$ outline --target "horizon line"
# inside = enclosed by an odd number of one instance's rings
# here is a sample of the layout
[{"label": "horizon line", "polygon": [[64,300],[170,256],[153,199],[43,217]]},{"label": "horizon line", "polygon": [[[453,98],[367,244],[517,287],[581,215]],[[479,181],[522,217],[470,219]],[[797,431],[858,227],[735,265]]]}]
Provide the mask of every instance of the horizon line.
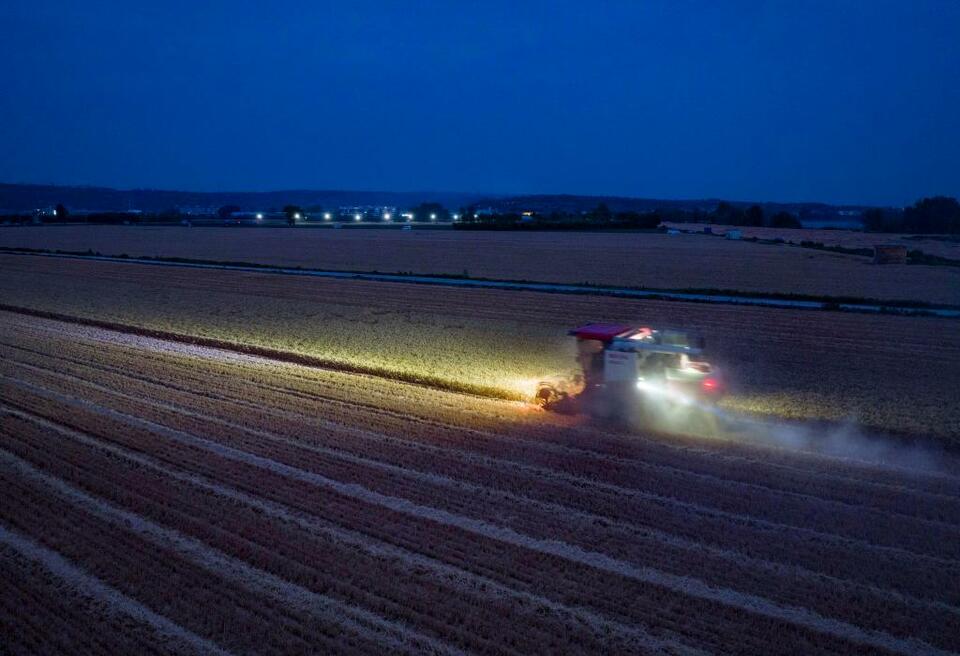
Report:
[{"label": "horizon line", "polygon": [[[71,184],[57,183],[11,182],[0,181],[0,187],[44,187],[84,189],[110,191],[122,193],[140,192],[213,194],[269,194],[292,193],[384,194],[415,195],[419,194],[476,196],[485,199],[495,200],[531,197],[560,197],[633,200],[638,201],[689,202],[726,202],[739,204],[776,205],[824,205],[834,207],[893,208],[905,207],[904,205],[845,202],[833,202],[818,200],[743,200],[717,196],[678,197],[636,196],[617,194],[608,194],[561,192],[557,193],[543,192],[488,192],[453,190],[419,190],[407,191],[353,188],[289,188],[242,190],[214,190],[180,189],[152,187],[115,187],[96,184]],[[917,200],[944,194],[935,194],[920,196]]]}]

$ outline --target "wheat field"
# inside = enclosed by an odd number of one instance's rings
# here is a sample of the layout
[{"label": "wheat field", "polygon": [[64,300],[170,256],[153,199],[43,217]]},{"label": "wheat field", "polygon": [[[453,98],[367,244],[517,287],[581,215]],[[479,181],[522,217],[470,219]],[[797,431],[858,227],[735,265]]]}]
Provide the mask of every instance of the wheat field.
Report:
[{"label": "wheat field", "polygon": [[757,293],[778,293],[960,304],[960,267],[913,265],[872,265],[869,258],[803,249],[786,245],[768,245],[730,241],[705,235],[671,235],[646,233],[476,232],[445,230],[230,228],[105,226],[44,226],[36,227],[0,228],[0,246],[99,252],[108,255],[177,257],[354,271],[462,275],[480,278],[576,283],[668,289],[717,289]]}]

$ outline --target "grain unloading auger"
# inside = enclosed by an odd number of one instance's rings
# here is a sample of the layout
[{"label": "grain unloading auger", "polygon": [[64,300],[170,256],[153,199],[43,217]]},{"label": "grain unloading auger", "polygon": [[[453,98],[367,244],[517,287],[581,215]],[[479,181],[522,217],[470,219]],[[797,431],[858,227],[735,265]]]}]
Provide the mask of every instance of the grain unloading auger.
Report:
[{"label": "grain unloading auger", "polygon": [[718,369],[701,358],[705,345],[703,338],[689,331],[603,323],[592,323],[570,330],[569,334],[576,338],[577,360],[582,373],[569,380],[552,380],[539,383],[534,401],[542,407],[563,412],[587,412],[598,416],[643,421],[669,414],[681,418],[716,402],[724,392],[724,385]]}]

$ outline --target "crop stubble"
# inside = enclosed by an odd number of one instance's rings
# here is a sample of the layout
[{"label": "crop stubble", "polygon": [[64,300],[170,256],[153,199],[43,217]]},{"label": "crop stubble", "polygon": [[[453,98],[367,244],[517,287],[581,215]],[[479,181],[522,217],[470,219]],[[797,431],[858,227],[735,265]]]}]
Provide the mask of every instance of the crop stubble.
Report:
[{"label": "crop stubble", "polygon": [[426,374],[456,384],[497,388],[527,397],[538,379],[573,370],[573,351],[564,330],[577,323],[591,320],[637,321],[699,329],[707,337],[711,356],[729,375],[733,392],[724,403],[727,409],[798,419],[852,420],[868,427],[951,441],[960,439],[960,404],[956,404],[956,389],[960,389],[960,335],[955,320],[865,315],[497,291],[442,289],[412,285],[306,279],[231,272],[158,269],[153,267],[1,256],[0,292],[7,303],[163,330],[285,350],[413,376]]},{"label": "crop stubble", "polygon": [[[642,287],[660,289],[720,289],[762,293],[787,293],[960,304],[960,269],[920,265],[871,265],[870,258],[803,249],[784,245],[762,245],[701,235],[671,236],[651,233],[477,232],[448,230],[256,229],[104,226],[52,226],[0,229],[0,246],[99,252],[105,255],[156,256],[354,271],[458,275],[482,278]],[[952,245],[934,241],[901,243],[939,254]],[[836,232],[826,238],[843,235],[842,243],[849,245],[851,232]],[[875,239],[859,232],[861,241]],[[813,239],[825,238],[814,230]]]},{"label": "crop stubble", "polygon": [[[98,332],[4,314],[0,398],[4,406],[0,466],[5,492],[17,501],[3,508],[2,524],[58,551],[115,587],[194,632],[229,649],[254,643],[264,653],[318,639],[332,650],[423,647],[488,652],[635,650],[702,648],[750,652],[815,652],[956,650],[959,646],[947,627],[956,616],[960,491],[954,479],[913,475],[754,449],[618,435],[555,418],[552,427],[531,420],[519,406],[341,374],[151,351],[142,343],[95,339]],[[334,615],[316,618],[295,601],[315,595],[333,600]],[[278,578],[292,597],[280,600],[263,586]],[[150,566],[134,573],[135,551]],[[216,610],[197,618],[189,610],[202,606]],[[176,599],[160,582],[178,581]],[[230,631],[242,616],[247,632]]]}]

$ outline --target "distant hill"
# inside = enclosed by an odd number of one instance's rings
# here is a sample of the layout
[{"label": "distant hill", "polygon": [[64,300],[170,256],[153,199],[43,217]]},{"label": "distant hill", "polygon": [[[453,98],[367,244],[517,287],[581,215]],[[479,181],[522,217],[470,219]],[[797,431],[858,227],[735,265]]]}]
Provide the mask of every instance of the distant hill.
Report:
[{"label": "distant hill", "polygon": [[[410,192],[323,190],[288,190],[261,192],[206,192],[142,189],[122,190],[104,187],[15,184],[0,183],[0,212],[29,212],[35,209],[52,207],[60,203],[72,210],[125,211],[159,212],[175,208],[196,207],[215,208],[226,205],[236,205],[245,210],[264,210],[279,209],[288,204],[332,208],[344,206],[383,205],[409,208],[424,202],[437,202],[455,211],[462,207],[490,208],[503,213],[530,211],[547,214],[555,212],[575,214],[592,210],[604,202],[613,212],[626,211],[645,212],[655,210],[711,211],[719,203],[720,199],[699,199],[689,200],[637,198],[614,196],[564,195],[509,195],[493,196],[486,194],[451,192]],[[867,206],[837,206],[821,203],[786,203],[758,202],[768,214],[786,211],[805,218],[835,219],[842,216],[858,216]],[[743,201],[728,201],[735,205],[746,206],[754,203]]]}]

